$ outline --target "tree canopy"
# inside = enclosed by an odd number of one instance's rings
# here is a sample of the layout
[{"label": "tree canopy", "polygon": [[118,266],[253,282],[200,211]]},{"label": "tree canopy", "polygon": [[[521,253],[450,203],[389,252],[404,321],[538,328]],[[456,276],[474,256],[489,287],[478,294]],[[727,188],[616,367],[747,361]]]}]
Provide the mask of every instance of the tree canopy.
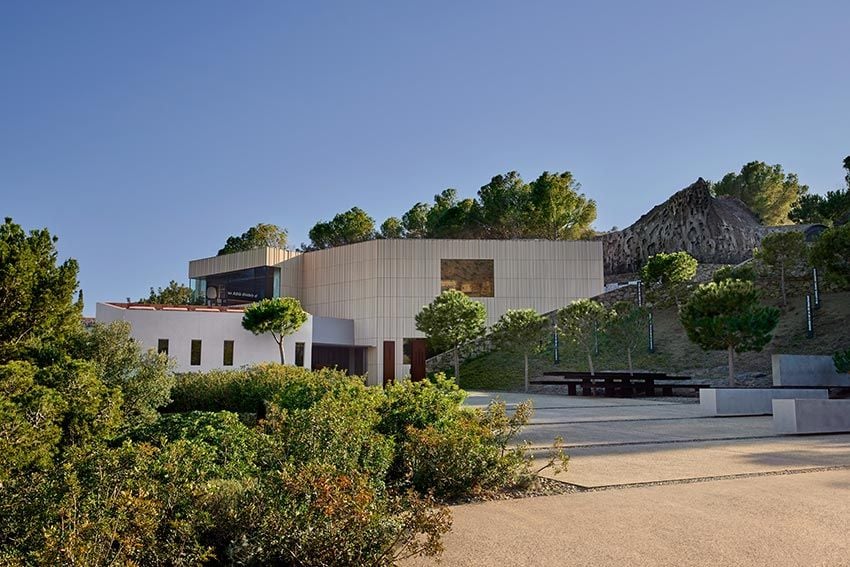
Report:
[{"label": "tree canopy", "polygon": [[832,228],[822,233],[812,247],[810,254],[810,260],[813,265],[826,271],[826,276],[837,284],[845,286],[850,285],[850,223],[841,226]]},{"label": "tree canopy", "polygon": [[609,314],[605,307],[600,303],[591,299],[581,299],[574,302],[558,311],[558,330],[566,340],[580,347],[586,353],[590,374],[594,375],[593,355],[597,342],[597,334],[604,332],[609,320]]},{"label": "tree canopy", "polygon": [[641,271],[641,279],[649,286],[648,290],[652,296],[653,301],[665,300],[664,294],[674,299],[678,306],[680,299],[688,282],[692,280],[697,273],[698,261],[685,251],[671,253],[659,253],[649,257]]},{"label": "tree canopy", "polygon": [[780,288],[783,305],[787,306],[786,279],[786,272],[796,267],[806,260],[807,251],[804,233],[797,231],[769,233],[763,238],[759,248],[755,252],[755,256],[774,272],[778,272]]},{"label": "tree canopy", "polygon": [[191,289],[187,286],[179,283],[172,279],[165,288],[159,287],[155,290],[151,286],[148,298],[141,298],[138,303],[149,304],[178,305],[188,305],[196,302]]},{"label": "tree canopy", "polygon": [[260,223],[238,236],[232,236],[228,238],[224,247],[218,251],[218,255],[221,255],[264,247],[285,248],[287,243],[287,230],[276,225]]},{"label": "tree canopy", "polygon": [[529,385],[528,355],[542,349],[551,330],[551,326],[548,318],[540,314],[535,309],[512,309],[506,311],[495,324],[491,330],[490,336],[501,349],[522,354],[524,359],[524,387],[527,392]]},{"label": "tree canopy", "polygon": [[374,219],[358,207],[353,207],[347,211],[337,214],[329,221],[322,221],[315,224],[309,231],[311,242],[309,249],[315,250],[355,243],[372,239],[376,236]]},{"label": "tree canopy", "polygon": [[56,246],[58,239],[50,234],[47,229],[32,230],[28,233],[7,217],[0,229],[0,363],[16,358],[28,358],[34,355],[36,350],[44,350],[63,342],[66,336],[81,325],[82,299],[80,295],[76,301],[78,265],[76,260],[68,259],[59,264]]},{"label": "tree canopy", "polygon": [[779,309],[761,305],[758,290],[752,282],[739,280],[726,280],[716,283],[700,284],[680,311],[680,319],[690,340],[705,350],[726,350],[728,354],[728,373],[730,387],[735,385],[734,354],[750,351],[759,351],[771,341],[772,333],[779,321]]},{"label": "tree canopy", "polygon": [[719,196],[726,195],[739,198],[767,225],[788,224],[790,208],[808,191],[808,186],[800,184],[797,175],[793,173],[785,174],[780,164],[770,165],[760,161],[753,161],[744,165],[739,173],[730,172],[712,186],[714,193]]},{"label": "tree canopy", "polygon": [[483,304],[470,298],[465,294],[456,290],[445,290],[428,305],[424,306],[415,318],[416,328],[427,336],[432,347],[442,351],[453,349],[455,378],[459,380],[459,348],[465,343],[481,336],[485,330],[486,310]]},{"label": "tree canopy", "polygon": [[629,372],[633,375],[633,368],[632,355],[639,346],[646,343],[649,313],[645,308],[628,301],[620,301],[615,304],[611,310],[609,320],[609,324],[606,332],[618,346],[622,347],[626,353]]},{"label": "tree canopy", "polygon": [[843,164],[845,171],[845,188],[827,191],[825,195],[811,194],[802,195],[789,213],[789,217],[793,222],[806,224],[817,223],[830,225],[838,225],[850,221],[850,155],[844,159]]},{"label": "tree canopy", "polygon": [[281,364],[285,364],[284,341],[285,337],[295,332],[307,321],[308,315],[303,309],[299,300],[291,297],[274,298],[264,299],[248,306],[243,313],[242,327],[256,335],[270,333],[278,345],[281,360]]},{"label": "tree canopy", "polygon": [[526,183],[515,170],[495,177],[478,191],[477,198],[459,198],[457,189],[449,188],[435,195],[432,203],[418,202],[399,217],[388,217],[376,233],[374,220],[358,207],[337,215],[330,221],[317,223],[309,233],[311,244],[305,249],[314,250],[377,238],[453,238],[460,239],[483,238],[504,239],[521,238],[564,239],[588,238],[594,234],[591,227],[596,218],[596,203],[580,192],[580,185],[570,172],[545,172],[531,183]]}]

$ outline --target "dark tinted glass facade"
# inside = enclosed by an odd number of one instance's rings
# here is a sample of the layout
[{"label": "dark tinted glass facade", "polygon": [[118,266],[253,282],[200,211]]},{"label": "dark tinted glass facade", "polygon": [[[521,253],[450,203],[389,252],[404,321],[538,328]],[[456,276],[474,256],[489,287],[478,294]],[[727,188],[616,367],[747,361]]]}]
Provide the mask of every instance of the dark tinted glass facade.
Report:
[{"label": "dark tinted glass facade", "polygon": [[242,270],[206,276],[206,289],[207,297],[211,297],[211,288],[215,290],[213,294],[216,298],[212,303],[220,305],[237,305],[250,303],[267,298],[275,297],[275,282],[276,276],[279,272],[279,268],[268,266],[264,266]]}]

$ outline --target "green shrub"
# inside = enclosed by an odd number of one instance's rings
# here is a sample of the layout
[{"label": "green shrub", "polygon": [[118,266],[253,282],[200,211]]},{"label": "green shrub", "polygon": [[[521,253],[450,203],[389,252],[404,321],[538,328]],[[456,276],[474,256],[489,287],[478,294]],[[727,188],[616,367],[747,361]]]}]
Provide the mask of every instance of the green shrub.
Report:
[{"label": "green shrub", "polygon": [[850,373],[850,349],[842,352],[838,352],[834,354],[833,358],[835,365],[837,371],[843,373]]},{"label": "green shrub", "polygon": [[712,276],[712,281],[718,283],[724,280],[735,279],[743,280],[753,282],[757,279],[757,273],[751,263],[738,266],[724,266],[717,269]]},{"label": "green shrub", "polygon": [[177,414],[165,414],[155,423],[133,430],[128,437],[136,442],[145,442],[163,448],[176,441],[186,441],[204,450],[195,455],[204,459],[197,464],[214,477],[229,479],[256,475],[258,471],[257,463],[261,452],[265,449],[266,441],[259,431],[242,423],[238,415],[231,412],[190,412]]},{"label": "green shrub", "polygon": [[440,538],[450,527],[450,512],[430,499],[411,493],[391,493],[376,484],[372,476],[363,472],[341,473],[332,467],[314,463],[297,469],[288,468],[266,476],[258,486],[240,495],[240,516],[251,520],[229,550],[229,555],[236,564],[270,565],[336,566],[361,565],[390,566],[405,558],[419,555],[434,556],[442,550]]},{"label": "green shrub", "polygon": [[[331,369],[325,369],[314,372],[306,368],[269,363],[235,370],[216,370],[205,372],[179,374],[172,394],[173,402],[166,408],[167,412],[202,411],[230,411],[240,413],[256,413],[262,416],[265,412],[265,403],[275,397],[286,407],[308,407],[324,394],[333,382],[348,378],[344,372]],[[286,389],[286,394],[278,397]]]},{"label": "green shrub", "polygon": [[383,403],[380,408],[381,420],[377,427],[379,431],[397,440],[404,440],[408,426],[421,429],[430,425],[437,426],[456,417],[467,394],[459,388],[454,380],[447,379],[444,373],[438,373],[431,379],[417,382],[411,381],[397,382],[386,388]]},{"label": "green shrub", "polygon": [[441,426],[428,426],[423,429],[408,428],[406,441],[399,451],[413,488],[422,494],[431,493],[441,500],[450,500],[477,495],[499,489],[525,486],[534,478],[529,468],[530,460],[523,446],[509,449],[508,444],[530,417],[530,404],[521,404],[514,416],[508,417],[503,402],[495,402],[485,410],[466,410],[453,421],[445,423]]}]

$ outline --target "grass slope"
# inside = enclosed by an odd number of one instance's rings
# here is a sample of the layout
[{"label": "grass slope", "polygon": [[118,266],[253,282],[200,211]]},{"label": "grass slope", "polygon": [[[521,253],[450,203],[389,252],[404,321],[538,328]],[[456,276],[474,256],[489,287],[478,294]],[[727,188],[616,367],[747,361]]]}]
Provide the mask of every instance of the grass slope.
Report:
[{"label": "grass slope", "polygon": [[[771,354],[832,354],[838,350],[850,348],[850,292],[822,293],[822,308],[815,312],[815,338],[806,338],[805,307],[805,296],[789,297],[789,307],[783,311],[773,339],[762,352],[740,354],[736,360],[736,372],[771,373]],[[635,370],[675,372],[698,377],[725,378],[726,372],[726,352],[705,352],[689,341],[678,319],[677,311],[674,307],[657,311],[654,316],[655,326],[656,352],[651,354],[644,350],[632,356]],[[498,350],[468,361],[461,366],[460,387],[471,389],[517,390],[522,388],[523,376],[522,357]],[[561,341],[561,360],[558,366],[554,365],[551,343],[546,351],[530,357],[530,376],[538,376],[548,370],[587,370],[586,355]],[[620,351],[603,337],[600,341],[600,353],[593,359],[596,370],[623,370],[627,368],[625,353]],[[780,306],[777,297],[766,297],[765,303]]]}]

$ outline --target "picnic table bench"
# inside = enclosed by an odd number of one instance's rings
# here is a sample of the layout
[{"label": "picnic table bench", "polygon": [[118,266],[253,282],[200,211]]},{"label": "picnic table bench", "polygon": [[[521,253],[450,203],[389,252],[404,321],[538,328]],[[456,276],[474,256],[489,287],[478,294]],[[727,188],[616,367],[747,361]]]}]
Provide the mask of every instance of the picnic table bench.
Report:
[{"label": "picnic table bench", "polygon": [[[632,374],[622,371],[606,371],[598,372],[592,375],[588,372],[564,371],[550,371],[544,373],[542,378],[536,378],[529,380],[532,384],[555,385],[567,385],[568,395],[577,395],[577,387],[582,386],[582,396],[592,396],[595,389],[604,389],[604,396],[613,397],[619,394],[626,397],[632,397],[637,391],[649,396],[654,396],[657,385],[661,387],[663,395],[672,395],[673,387],[684,387],[695,390],[708,385],[702,384],[681,384],[677,382],[690,381],[692,377],[686,376],[673,375],[657,372],[636,372]],[[656,384],[656,382],[669,382],[665,384]]]}]

